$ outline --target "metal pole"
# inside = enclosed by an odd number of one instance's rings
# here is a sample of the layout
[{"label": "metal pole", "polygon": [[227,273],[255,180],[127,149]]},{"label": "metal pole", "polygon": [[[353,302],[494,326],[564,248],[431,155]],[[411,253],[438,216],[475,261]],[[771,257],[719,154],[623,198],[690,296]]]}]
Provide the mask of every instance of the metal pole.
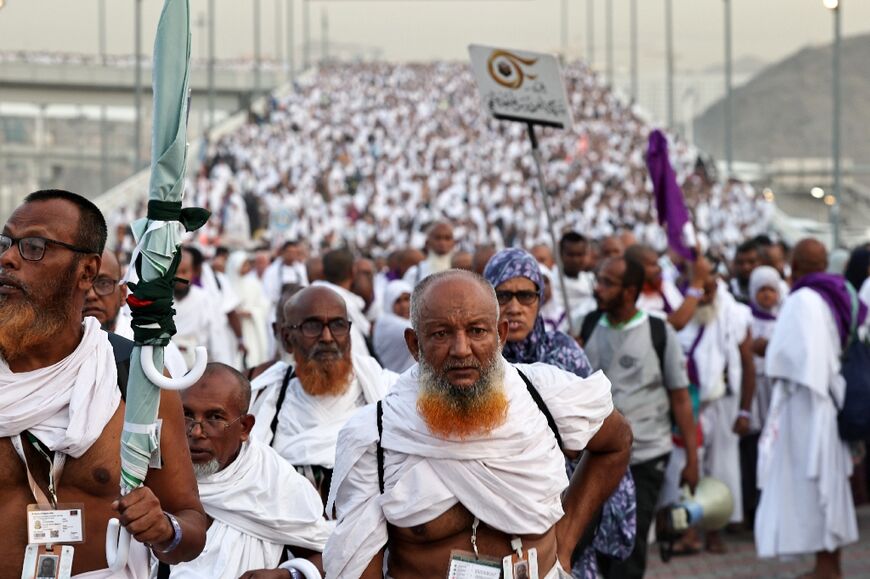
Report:
[{"label": "metal pole", "polygon": [[666,40],[666,68],[667,102],[667,124],[670,129],[674,129],[674,65],[673,42],[673,11],[672,0],[665,0],[665,20],[666,30],[665,34]]},{"label": "metal pole", "polygon": [[295,63],[294,40],[294,0],[287,0],[288,4],[287,9],[287,37],[287,58],[289,77],[292,81],[295,77]]},{"label": "metal pole", "polygon": [[208,38],[209,51],[208,56],[208,71],[207,69],[209,122],[209,127],[213,126],[215,122],[215,25],[215,19],[216,15],[215,8],[215,0],[209,0],[209,10],[208,23],[209,27]]},{"label": "metal pole", "polygon": [[302,14],[303,24],[303,69],[306,70],[310,67],[310,30],[309,7],[309,0],[302,0],[303,16]]},{"label": "metal pole", "polygon": [[142,118],[142,69],[141,30],[141,15],[142,0],[134,0],[135,4],[134,32],[135,56],[135,82],[134,105],[135,111],[134,134],[134,172],[138,172],[141,167],[141,140]]},{"label": "metal pole", "polygon": [[261,89],[261,41],[260,28],[261,20],[260,16],[261,0],[254,0],[253,4],[254,18],[253,16],[254,32],[254,85],[254,100],[260,95]]},{"label": "metal pole", "polygon": [[725,73],[726,95],[724,106],[724,128],[725,150],[727,173],[726,177],[731,178],[733,174],[733,112],[732,45],[732,39],[731,0],[724,0],[725,42]]},{"label": "metal pole", "polygon": [[563,62],[567,62],[568,40],[568,9],[567,0],[561,0],[560,5],[560,30],[561,36],[560,40],[561,52]]},{"label": "metal pole", "polygon": [[283,0],[274,0],[275,22],[275,40],[274,38],[275,54],[274,56],[276,64],[283,62],[283,23],[282,6]]},{"label": "metal pole", "polygon": [[586,0],[587,6],[587,58],[588,64],[591,69],[594,65],[595,57],[595,30],[594,7],[594,0]]},{"label": "metal pole", "polygon": [[832,149],[834,181],[834,203],[831,208],[830,217],[831,222],[834,248],[840,247],[841,238],[840,225],[841,181],[841,42],[842,0],[834,10],[834,35],[833,58],[833,114]]},{"label": "metal pole", "polygon": [[[107,124],[107,109],[105,104],[100,107],[100,184],[101,192],[105,192],[108,188],[108,147]],[[106,0],[99,0],[99,12],[98,16],[99,22],[99,49],[102,66],[106,66],[107,57],[106,26]]]},{"label": "metal pole", "polygon": [[613,42],[613,0],[608,0],[605,5],[606,9],[606,71],[608,84],[612,87],[614,82],[614,65]]},{"label": "metal pole", "polygon": [[543,165],[537,139],[533,123],[527,123],[527,131],[530,139],[533,158],[536,166],[536,172],[538,183],[538,187],[540,192],[552,240],[554,256],[556,260],[558,268],[560,286],[568,324],[568,334],[574,336],[570,305],[564,273],[564,268],[558,246],[558,242],[549,202],[549,197],[543,173]]},{"label": "metal pole", "polygon": [[327,8],[324,6],[321,13],[321,50],[320,61],[322,64],[326,62],[329,57],[328,20]]},{"label": "metal pole", "polygon": [[637,5],[637,0],[631,0],[630,28],[631,42],[630,54],[631,82],[631,93],[632,99],[636,102],[638,99],[638,31]]}]

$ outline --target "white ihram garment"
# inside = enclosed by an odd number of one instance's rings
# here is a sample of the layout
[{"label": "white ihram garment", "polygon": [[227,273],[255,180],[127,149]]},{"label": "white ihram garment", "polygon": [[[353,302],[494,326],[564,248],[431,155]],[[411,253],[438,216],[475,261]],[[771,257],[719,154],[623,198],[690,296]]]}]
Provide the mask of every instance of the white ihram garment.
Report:
[{"label": "white ihram garment", "polygon": [[81,457],[99,437],[117,409],[121,399],[113,353],[107,334],[100,329],[100,324],[95,318],[86,317],[83,324],[84,333],[80,343],[69,356],[50,366],[27,372],[13,373],[4,360],[0,359],[0,437],[10,437],[28,431],[52,450],[77,458]]},{"label": "white ihram garment", "polygon": [[251,381],[252,399],[253,399],[249,413],[255,416],[256,420],[250,438],[270,445],[273,437],[271,425],[277,411],[276,406],[283,380],[287,372],[292,366],[292,361],[280,360],[270,366],[261,374]]},{"label": "white ihram garment", "polygon": [[568,486],[563,455],[547,422],[516,371],[519,367],[536,387],[555,420],[566,449],[582,450],[613,410],[609,381],[600,371],[585,379],[545,364],[513,366],[502,360],[505,367],[505,389],[510,404],[506,421],[488,434],[461,440],[443,439],[432,434],[417,411],[419,366],[405,371],[383,401],[383,446],[385,453],[385,493],[380,495],[375,455],[378,436],[374,406],[356,413],[340,433],[327,513],[336,512],[338,522],[324,553],[327,577],[358,578],[377,552],[387,543],[387,523],[406,528],[432,521],[459,502],[488,526],[509,534],[540,534],[548,531],[564,514],[560,495]]},{"label": "white ihram garment", "polygon": [[762,492],[755,520],[755,540],[759,557],[769,557],[834,550],[858,540],[857,520],[848,479],[852,471],[852,463],[847,444],[838,437],[837,411],[831,396],[842,405],[846,385],[840,374],[840,338],[831,312],[825,301],[811,288],[802,288],[787,298],[781,311],[766,351],[766,372],[774,382],[771,406],[759,444],[758,485]]},{"label": "white ihram garment", "polygon": [[338,396],[311,396],[303,389],[299,379],[295,378],[290,381],[282,407],[278,411],[278,426],[271,446],[293,466],[316,465],[331,469],[335,462],[335,452],[339,431],[358,408],[381,400],[398,377],[395,373],[382,369],[374,359],[368,356],[353,355],[353,376],[346,392]]},{"label": "white ihram garment", "polygon": [[323,518],[323,505],[318,493],[309,482],[266,445],[253,441],[243,445],[237,458],[222,471],[198,481],[200,497],[205,511],[213,520],[207,531],[205,548],[195,560],[172,566],[171,578],[236,579],[248,570],[273,569],[278,566],[285,546],[295,546],[319,552],[323,550],[332,525]]}]

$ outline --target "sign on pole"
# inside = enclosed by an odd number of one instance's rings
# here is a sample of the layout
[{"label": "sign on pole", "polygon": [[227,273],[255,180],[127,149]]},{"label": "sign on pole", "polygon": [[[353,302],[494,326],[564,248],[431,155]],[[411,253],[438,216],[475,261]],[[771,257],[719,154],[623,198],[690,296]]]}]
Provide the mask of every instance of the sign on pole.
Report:
[{"label": "sign on pole", "polygon": [[556,57],[550,54],[498,48],[479,45],[469,45],[473,73],[480,92],[482,105],[486,113],[499,120],[516,121],[570,130],[574,122],[562,79],[559,63]]}]

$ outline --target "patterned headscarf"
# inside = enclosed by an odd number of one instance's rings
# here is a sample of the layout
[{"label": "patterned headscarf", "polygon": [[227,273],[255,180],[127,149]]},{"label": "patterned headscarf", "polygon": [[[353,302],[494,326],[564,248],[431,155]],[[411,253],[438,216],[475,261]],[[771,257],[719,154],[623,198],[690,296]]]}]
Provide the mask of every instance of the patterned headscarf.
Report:
[{"label": "patterned headscarf", "polygon": [[547,332],[540,311],[540,305],[543,300],[544,283],[538,262],[525,250],[510,248],[496,253],[489,261],[484,271],[484,276],[494,288],[509,280],[522,277],[534,282],[538,292],[538,313],[532,330],[522,342],[506,342],[503,352],[504,357],[511,363],[531,363],[540,362],[553,365],[582,377],[592,374],[591,366],[584,352],[571,337],[561,331]]}]

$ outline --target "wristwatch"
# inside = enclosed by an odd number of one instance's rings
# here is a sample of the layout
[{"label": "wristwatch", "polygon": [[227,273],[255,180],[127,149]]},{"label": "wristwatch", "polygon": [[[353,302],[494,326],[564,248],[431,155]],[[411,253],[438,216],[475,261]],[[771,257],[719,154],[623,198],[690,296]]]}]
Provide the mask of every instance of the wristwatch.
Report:
[{"label": "wristwatch", "polygon": [[174,550],[181,542],[183,534],[182,529],[176,517],[170,513],[164,511],[164,513],[173,528],[173,536],[172,540],[166,549],[158,549],[154,548],[154,550],[162,554],[167,554]]}]

